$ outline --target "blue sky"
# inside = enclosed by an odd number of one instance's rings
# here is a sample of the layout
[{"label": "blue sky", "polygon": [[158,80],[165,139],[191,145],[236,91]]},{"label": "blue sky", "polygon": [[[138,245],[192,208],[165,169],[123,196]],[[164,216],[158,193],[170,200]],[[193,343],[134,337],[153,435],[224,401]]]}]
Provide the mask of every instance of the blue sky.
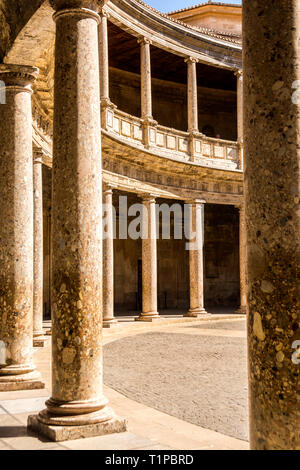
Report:
[{"label": "blue sky", "polygon": [[[193,0],[144,0],[145,3],[147,3],[158,10],[162,12],[168,12],[188,7],[203,3],[206,3],[206,0]],[[241,0],[227,0],[223,1],[221,0],[217,0],[221,3],[224,3],[241,4]]]}]

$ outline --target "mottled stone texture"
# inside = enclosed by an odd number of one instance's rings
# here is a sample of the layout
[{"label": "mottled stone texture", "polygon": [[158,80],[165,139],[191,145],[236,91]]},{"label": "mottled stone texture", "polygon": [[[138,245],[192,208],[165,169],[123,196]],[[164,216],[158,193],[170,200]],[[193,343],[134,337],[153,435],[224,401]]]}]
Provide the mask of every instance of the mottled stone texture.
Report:
[{"label": "mottled stone texture", "polygon": [[113,213],[113,191],[111,187],[105,186],[103,193],[103,201],[105,205],[105,221],[103,245],[103,327],[109,328],[116,325],[117,321],[114,317],[114,236]]},{"label": "mottled stone texture", "polygon": [[33,388],[44,388],[39,375],[35,370],[32,357],[33,284],[33,191],[32,152],[31,86],[37,76],[38,70],[30,67],[0,65],[0,79],[6,83],[6,104],[0,104],[0,195],[1,199],[0,222],[0,341],[5,344],[6,364],[0,364],[0,390],[13,390]]},{"label": "mottled stone texture", "polygon": [[245,178],[248,266],[248,313],[250,408],[250,437],[252,449],[300,449],[299,422],[299,368],[292,360],[293,342],[300,339],[299,316],[300,298],[299,261],[300,257],[299,204],[300,108],[292,98],[294,80],[300,80],[299,56],[300,52],[300,4],[298,0],[267,0],[263,2],[243,0],[244,32],[244,134],[246,169]]},{"label": "mottled stone texture", "polygon": [[43,199],[42,176],[42,152],[35,149],[33,160],[33,190],[34,212],[34,274],[33,279],[34,283],[33,292],[33,333],[34,337],[39,337],[43,335]]},{"label": "mottled stone texture", "polygon": [[204,248],[203,250],[204,242],[204,205],[205,201],[196,200],[189,203],[189,221],[190,225],[189,248],[189,261],[190,283],[190,311],[184,316],[195,317],[206,313],[204,306],[204,281],[203,258]]},{"label": "mottled stone texture", "polygon": [[198,132],[198,101],[197,78],[197,60],[192,58],[186,59],[187,67],[187,89],[188,97],[187,95],[188,107],[188,128],[189,132]]},{"label": "mottled stone texture", "polygon": [[[61,440],[61,433],[67,440],[71,434],[66,431],[69,426],[87,426],[86,431],[80,429],[80,437],[91,435],[89,427],[96,426],[93,431],[99,434],[99,423],[114,422],[115,416],[102,392],[102,251],[101,247],[102,225],[101,144],[98,38],[98,27],[99,17],[95,12],[79,9],[57,12],[55,16],[56,25],[55,68],[55,91],[53,173],[52,272],[52,397],[47,403],[47,410],[40,412],[39,422],[48,426],[56,426],[57,431],[51,438]],[[46,433],[43,426],[37,427],[38,431]]]},{"label": "mottled stone texture", "polygon": [[143,226],[142,231],[143,235],[142,244],[142,312],[138,320],[143,321],[152,321],[160,317],[157,310],[157,250],[156,227],[156,215],[155,198],[149,195],[144,197],[143,202]]},{"label": "mottled stone texture", "polygon": [[141,114],[143,119],[153,119],[152,114],[152,94],[151,71],[151,54],[150,49],[151,45],[151,41],[146,38],[141,38],[139,41],[141,49],[140,50],[141,72]]},{"label": "mottled stone texture", "polygon": [[245,210],[245,206],[243,203],[239,208],[239,250],[240,280],[240,306],[236,313],[246,313],[247,298],[246,291],[246,260],[247,248],[246,229]]}]

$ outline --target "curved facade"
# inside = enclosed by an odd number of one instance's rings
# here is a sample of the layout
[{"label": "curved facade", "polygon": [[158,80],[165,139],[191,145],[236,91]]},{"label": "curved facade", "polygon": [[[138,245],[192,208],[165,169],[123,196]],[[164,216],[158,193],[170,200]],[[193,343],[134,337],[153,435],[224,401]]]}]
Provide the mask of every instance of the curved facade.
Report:
[{"label": "curved facade", "polygon": [[[163,201],[171,206],[175,203],[198,199],[205,201],[204,287],[206,304],[210,307],[238,307],[240,297],[239,252],[239,213],[243,192],[242,176],[243,172],[240,93],[241,45],[236,35],[188,25],[156,11],[139,1],[110,1],[103,8],[99,30],[103,182],[113,186],[115,205],[121,195],[127,195],[131,201],[141,201],[144,194],[153,194],[159,204]],[[33,148],[43,152],[44,200],[44,312],[50,315],[50,233],[51,217],[50,186],[52,159],[53,117],[54,97],[55,27],[52,19],[53,11],[48,2],[39,2],[25,25],[20,24],[20,30],[3,57],[5,63],[21,63],[38,66],[40,71],[33,93]],[[160,309],[189,309],[189,267],[188,254],[184,249],[184,242],[158,240],[158,304]],[[138,273],[141,269],[142,257],[141,241],[133,244],[131,240],[115,240],[115,311],[139,310],[141,306],[142,288]],[[165,281],[168,270],[172,272],[171,280]],[[126,271],[129,266],[131,275],[127,276]]]}]

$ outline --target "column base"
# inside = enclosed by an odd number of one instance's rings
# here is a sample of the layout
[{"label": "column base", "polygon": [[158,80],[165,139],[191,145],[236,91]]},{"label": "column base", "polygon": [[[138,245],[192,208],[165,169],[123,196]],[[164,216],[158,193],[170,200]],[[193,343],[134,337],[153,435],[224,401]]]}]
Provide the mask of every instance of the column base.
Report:
[{"label": "column base", "polygon": [[137,318],[135,318],[135,321],[148,322],[153,322],[159,320],[161,320],[161,318],[158,312],[154,312],[152,313],[142,314]]},{"label": "column base", "polygon": [[234,313],[237,314],[242,314],[246,315],[247,311],[247,310],[246,306],[241,306],[237,309],[236,309]]},{"label": "column base", "polygon": [[103,328],[114,328],[119,326],[119,322],[115,319],[111,319],[113,320],[103,320]]},{"label": "column base", "polygon": [[[40,373],[36,371],[32,372],[26,373],[18,375],[0,375],[0,392],[16,391],[27,390],[44,389],[46,384],[42,381]],[[0,371],[1,374],[1,368]]]},{"label": "column base", "polygon": [[111,434],[126,432],[127,430],[127,422],[124,418],[113,417],[107,421],[98,423],[94,423],[83,425],[79,425],[71,426],[46,424],[40,421],[39,415],[29,415],[27,425],[28,429],[37,433],[55,442],[60,442],[85,438],[101,436]]},{"label": "column base", "polygon": [[44,347],[49,344],[50,340],[50,336],[44,336],[44,334],[40,336],[38,336],[33,338],[33,347],[36,347],[40,348]]},{"label": "column base", "polygon": [[52,329],[49,329],[45,331],[47,332],[43,333],[47,336],[51,336],[52,334]]},{"label": "column base", "polygon": [[200,318],[204,316],[210,316],[211,314],[207,312],[204,308],[200,308],[202,309],[191,309],[185,314],[183,316],[188,318]]}]

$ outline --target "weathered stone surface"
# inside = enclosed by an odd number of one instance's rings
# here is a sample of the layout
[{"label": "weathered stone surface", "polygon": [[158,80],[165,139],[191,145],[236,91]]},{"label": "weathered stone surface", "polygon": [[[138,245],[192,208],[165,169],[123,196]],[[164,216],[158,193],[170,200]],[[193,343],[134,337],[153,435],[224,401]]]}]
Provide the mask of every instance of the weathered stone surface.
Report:
[{"label": "weathered stone surface", "polygon": [[0,390],[13,390],[25,388],[42,388],[39,375],[35,370],[33,359],[32,330],[33,326],[33,196],[32,143],[31,86],[37,76],[38,70],[31,67],[0,65],[0,78],[6,85],[6,104],[0,104],[0,118],[1,122],[0,139],[0,194],[1,198],[0,225],[0,342],[4,345],[5,363],[0,365]]},{"label": "weathered stone surface", "polygon": [[151,321],[159,319],[159,314],[157,310],[157,251],[156,228],[156,217],[155,198],[149,195],[143,198],[143,211],[142,218],[143,216],[142,229],[143,234],[142,245],[142,288],[143,292],[142,297],[142,312],[140,316],[137,320],[140,321]]},{"label": "weathered stone surface", "polygon": [[105,205],[105,221],[103,245],[103,327],[108,328],[112,328],[113,326],[117,326],[117,322],[114,316],[114,233],[113,210],[113,188],[105,185],[103,193],[103,202]]},{"label": "weathered stone surface", "polygon": [[115,417],[110,420],[103,423],[98,423],[81,426],[60,426],[46,425],[40,422],[37,417],[33,415],[28,417],[28,429],[46,437],[56,442],[61,442],[69,440],[74,440],[83,438],[87,438],[112,434],[126,432],[127,428],[126,420]]},{"label": "weathered stone surface", "polygon": [[298,0],[288,0],[256,2],[243,0],[244,32],[244,103],[245,107],[244,128],[245,158],[245,186],[248,263],[248,311],[250,415],[250,439],[252,449],[300,449],[299,425],[299,366],[293,360],[293,342],[300,339],[299,317],[300,305],[300,285],[299,272],[300,248],[299,213],[300,105],[292,96],[294,92],[293,83],[300,78],[300,5]]},{"label": "weathered stone surface", "polygon": [[[38,424],[40,431],[55,440],[71,439],[117,431],[119,424],[115,427],[115,417],[103,395],[102,360],[102,209],[100,106],[98,38],[99,15],[85,9],[70,10],[57,11],[54,17],[56,22],[56,45],[54,137],[53,185],[52,266],[52,396],[46,403],[47,409],[41,412],[34,420]],[[121,421],[124,430],[126,424]]]},{"label": "weathered stone surface", "polygon": [[188,201],[189,205],[189,220],[190,228],[188,245],[189,243],[189,270],[190,274],[189,278],[190,284],[190,308],[188,312],[185,316],[190,317],[197,317],[207,313],[204,307],[204,263],[203,259],[204,249],[204,207],[205,201],[196,200],[194,201]]}]

